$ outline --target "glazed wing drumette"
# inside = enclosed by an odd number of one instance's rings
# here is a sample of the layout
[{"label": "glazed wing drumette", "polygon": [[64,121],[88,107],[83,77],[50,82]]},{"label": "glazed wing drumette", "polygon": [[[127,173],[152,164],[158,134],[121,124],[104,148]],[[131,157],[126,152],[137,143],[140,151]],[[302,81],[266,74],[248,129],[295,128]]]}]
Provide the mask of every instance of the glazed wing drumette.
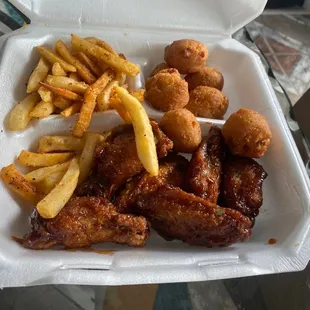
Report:
[{"label": "glazed wing drumette", "polygon": [[225,154],[225,148],[224,141],[221,134],[221,128],[214,126],[210,130],[208,136],[204,138],[197,149],[193,154],[189,167],[188,174],[188,190],[196,195],[206,199],[212,203],[216,203],[219,195],[220,186],[222,171],[222,164]]},{"label": "glazed wing drumette", "polygon": [[[77,194],[80,196],[97,196],[104,197],[111,199],[116,191],[129,179],[142,171],[143,167],[137,153],[134,131],[132,125],[122,125],[113,129],[109,139],[97,147],[94,156],[94,166],[91,176],[78,187]],[[173,147],[173,143],[159,128],[157,123],[151,120],[151,123],[156,143],[157,154],[159,158],[165,157]]]},{"label": "glazed wing drumette", "polygon": [[239,212],[228,208],[223,208],[211,203],[204,199],[185,192],[178,188],[168,185],[162,185],[158,190],[146,195],[139,195],[136,206],[138,213],[146,217],[151,223],[152,228],[167,240],[179,239],[189,244],[212,247],[215,246],[228,246],[234,243],[247,240],[251,233],[251,221]]},{"label": "glazed wing drumette", "polygon": [[56,245],[63,245],[68,248],[73,248],[88,247],[93,244],[107,242],[113,242],[138,247],[143,247],[149,236],[149,230],[147,220],[143,217],[124,214],[119,214],[111,203],[104,198],[94,197],[78,197],[70,200],[55,218],[51,219],[45,219],[41,217],[35,209],[31,217],[31,231],[24,236],[23,243],[24,247],[34,249],[46,249]]},{"label": "glazed wing drumette", "polygon": [[263,182],[267,175],[266,171],[253,159],[235,156],[231,155],[225,160],[223,168],[223,176],[221,188],[221,202],[223,206],[237,210],[248,217],[253,220],[258,214],[263,201],[263,195],[262,188]]},{"label": "glazed wing drumette", "polygon": [[159,172],[157,176],[152,176],[148,173],[146,171],[134,177],[129,181],[127,183],[124,189],[120,193],[115,202],[115,207],[116,205],[118,211],[122,213],[130,213],[134,212],[134,207],[138,196],[142,194],[145,195],[154,191],[160,186],[164,184],[170,184],[181,188],[184,182],[188,166],[188,161],[183,157],[179,155],[172,153],[160,161],[159,166]]}]

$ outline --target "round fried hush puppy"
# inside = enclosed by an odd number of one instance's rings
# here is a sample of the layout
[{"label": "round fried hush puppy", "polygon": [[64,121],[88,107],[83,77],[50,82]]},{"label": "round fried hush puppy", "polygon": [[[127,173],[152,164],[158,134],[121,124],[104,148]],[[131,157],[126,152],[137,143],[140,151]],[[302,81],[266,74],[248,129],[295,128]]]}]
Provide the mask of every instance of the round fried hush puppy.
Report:
[{"label": "round fried hush puppy", "polygon": [[272,136],[272,133],[266,120],[260,113],[247,109],[242,109],[232,114],[228,119],[221,130],[225,141],[229,147],[232,154],[245,157],[256,158],[262,157],[269,147]]},{"label": "round fried hush puppy", "polygon": [[198,116],[215,119],[222,119],[227,110],[229,102],[228,98],[220,91],[218,89],[206,86],[199,86],[190,92],[190,98],[186,108],[192,112],[196,116]]},{"label": "round fried hush puppy", "polygon": [[209,67],[205,67],[196,72],[186,75],[185,79],[188,83],[189,91],[190,91],[199,86],[207,86],[215,88],[221,91],[223,88],[224,84],[224,80],[223,76],[220,71],[214,68]]},{"label": "round fried hush puppy", "polygon": [[164,58],[166,62],[169,66],[177,69],[182,74],[186,74],[195,72],[204,67],[206,61],[208,57],[208,50],[206,46],[200,42],[194,40],[184,39],[175,41],[170,45],[165,48],[165,53]]},{"label": "round fried hush puppy", "polygon": [[188,153],[192,153],[199,145],[201,141],[201,130],[200,126],[195,117],[191,112],[186,109],[177,109],[165,113],[160,122],[160,126],[166,134],[173,142],[175,151],[180,152]]},{"label": "round fried hush puppy", "polygon": [[168,64],[164,63],[161,63],[157,65],[153,70],[150,75],[151,78],[153,76],[165,69],[169,69],[170,68]]},{"label": "round fried hush puppy", "polygon": [[150,102],[155,108],[165,112],[175,109],[182,108],[187,104],[189,99],[188,86],[187,82],[181,78],[179,73],[175,68],[170,68],[158,73],[152,77],[148,78],[145,85],[146,91],[145,96],[146,100]]}]

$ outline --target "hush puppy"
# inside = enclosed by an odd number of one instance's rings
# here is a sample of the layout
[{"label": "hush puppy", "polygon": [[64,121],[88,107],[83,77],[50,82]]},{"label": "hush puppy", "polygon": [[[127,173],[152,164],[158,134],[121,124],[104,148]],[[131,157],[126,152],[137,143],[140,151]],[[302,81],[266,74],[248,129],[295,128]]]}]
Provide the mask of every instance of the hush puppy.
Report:
[{"label": "hush puppy", "polygon": [[169,66],[177,69],[182,74],[186,74],[195,72],[204,67],[208,56],[208,50],[206,46],[200,42],[194,40],[184,39],[175,41],[170,45],[165,48],[165,53],[164,57],[165,61]]},{"label": "hush puppy", "polygon": [[190,98],[186,108],[192,112],[196,116],[198,116],[215,119],[222,119],[227,110],[229,102],[228,98],[220,91],[218,89],[206,86],[199,86],[190,92]]},{"label": "hush puppy", "polygon": [[201,130],[200,126],[195,117],[191,112],[186,109],[177,109],[165,113],[160,122],[160,126],[166,134],[173,142],[175,151],[180,152],[188,153],[192,153],[199,145],[201,141]]},{"label": "hush puppy", "polygon": [[188,85],[186,81],[182,79],[178,71],[173,68],[165,69],[152,77],[148,78],[145,85],[146,90],[145,97],[156,109],[166,112],[175,109],[182,108],[188,103],[189,99]]},{"label": "hush puppy", "polygon": [[165,69],[169,69],[170,68],[168,64],[164,63],[161,63],[157,65],[153,70],[150,75],[150,77],[154,76],[155,75],[161,71]]},{"label": "hush puppy", "polygon": [[242,109],[232,114],[228,119],[221,130],[225,141],[229,147],[232,154],[245,157],[256,158],[262,157],[267,150],[271,142],[272,134],[266,119],[260,113],[247,109]]},{"label": "hush puppy", "polygon": [[190,91],[199,86],[207,86],[215,88],[221,91],[222,91],[224,84],[224,80],[223,76],[220,71],[214,68],[209,67],[205,67],[194,73],[190,73],[186,75],[185,79],[188,83],[189,91]]}]

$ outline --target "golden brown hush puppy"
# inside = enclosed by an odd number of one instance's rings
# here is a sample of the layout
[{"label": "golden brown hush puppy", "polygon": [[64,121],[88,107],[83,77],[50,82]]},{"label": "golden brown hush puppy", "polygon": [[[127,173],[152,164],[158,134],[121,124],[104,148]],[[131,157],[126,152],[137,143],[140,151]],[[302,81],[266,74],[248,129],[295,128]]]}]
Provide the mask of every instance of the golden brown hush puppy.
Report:
[{"label": "golden brown hush puppy", "polygon": [[186,74],[195,72],[204,67],[206,61],[208,57],[208,50],[206,46],[200,42],[194,40],[184,39],[175,41],[170,45],[165,48],[165,53],[164,58],[166,62],[169,66],[177,69],[182,74]]},{"label": "golden brown hush puppy", "polygon": [[201,130],[200,126],[195,117],[191,112],[186,109],[177,109],[165,113],[160,122],[160,126],[166,134],[173,142],[175,151],[180,152],[188,153],[192,153],[199,145],[201,141]]},{"label": "golden brown hush puppy", "polygon": [[154,76],[156,74],[165,69],[169,69],[170,68],[168,64],[164,63],[161,63],[157,65],[153,70],[150,75],[150,77]]},{"label": "golden brown hush puppy", "polygon": [[232,114],[225,123],[222,129],[222,133],[226,143],[229,147],[232,154],[245,157],[256,158],[262,157],[267,150],[271,142],[272,134],[266,119],[260,113],[247,109],[240,109],[240,110]]},{"label": "golden brown hush puppy", "polygon": [[227,110],[229,102],[228,98],[220,91],[218,89],[206,86],[199,86],[190,92],[190,98],[186,108],[192,112],[196,116],[198,116],[215,119],[222,119]]},{"label": "golden brown hush puppy", "polygon": [[207,86],[215,88],[221,91],[223,88],[224,84],[224,80],[223,76],[220,71],[214,68],[209,67],[205,67],[200,69],[197,72],[186,75],[185,79],[188,83],[189,91],[190,91],[199,86]]},{"label": "golden brown hush puppy", "polygon": [[188,86],[187,82],[181,78],[179,72],[173,68],[169,68],[171,69],[166,69],[147,79],[145,86],[146,90],[145,96],[146,100],[152,104],[155,108],[165,112],[175,109],[182,108],[187,104],[189,99]]}]

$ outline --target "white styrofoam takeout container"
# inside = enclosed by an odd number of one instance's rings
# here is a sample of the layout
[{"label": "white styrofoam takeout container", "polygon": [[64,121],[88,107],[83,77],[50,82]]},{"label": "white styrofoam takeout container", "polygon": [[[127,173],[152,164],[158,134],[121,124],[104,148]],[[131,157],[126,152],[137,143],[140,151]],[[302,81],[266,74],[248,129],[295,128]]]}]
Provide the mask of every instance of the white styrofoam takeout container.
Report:
[{"label": "white styrofoam takeout container", "polygon": [[[163,60],[164,47],[175,39],[188,38],[200,40],[209,46],[210,54],[207,64],[218,68],[225,77],[224,93],[230,98],[230,104],[226,117],[241,107],[253,109],[263,114],[272,128],[273,138],[269,151],[260,161],[269,175],[264,184],[264,203],[254,228],[252,237],[248,242],[236,244],[230,247],[212,249],[190,246],[177,241],[167,242],[153,232],[145,248],[138,249],[112,244],[104,244],[102,248],[115,251],[113,255],[103,255],[85,252],[68,252],[55,249],[40,251],[27,250],[11,240],[11,236],[21,236],[29,229],[28,212],[19,206],[26,204],[0,184],[0,287],[56,283],[67,284],[117,285],[210,280],[300,270],[306,266],[310,252],[309,233],[309,180],[276,98],[258,56],[230,37],[232,33],[260,14],[264,7],[266,0],[237,0],[233,1],[219,0],[169,0],[145,1],[97,0],[88,1],[80,0],[16,0],[11,1],[32,20],[32,25],[1,38],[0,91],[0,166],[9,165],[23,149],[35,149],[38,137],[47,134],[70,133],[76,118],[65,119],[55,116],[31,124],[24,132],[10,132],[6,125],[8,114],[17,101],[25,97],[25,84],[39,57],[33,46],[53,43],[58,39],[69,40],[69,33],[76,33],[82,36],[98,36],[108,41],[117,50],[122,52],[131,60],[140,64],[143,74],[147,76],[155,65]],[[112,110],[102,114],[95,114],[90,130],[104,131],[122,122]],[[148,107],[149,115],[158,119],[161,114]],[[200,119],[204,134],[208,129],[208,120]],[[275,245],[268,245],[268,238],[278,239]]]}]

